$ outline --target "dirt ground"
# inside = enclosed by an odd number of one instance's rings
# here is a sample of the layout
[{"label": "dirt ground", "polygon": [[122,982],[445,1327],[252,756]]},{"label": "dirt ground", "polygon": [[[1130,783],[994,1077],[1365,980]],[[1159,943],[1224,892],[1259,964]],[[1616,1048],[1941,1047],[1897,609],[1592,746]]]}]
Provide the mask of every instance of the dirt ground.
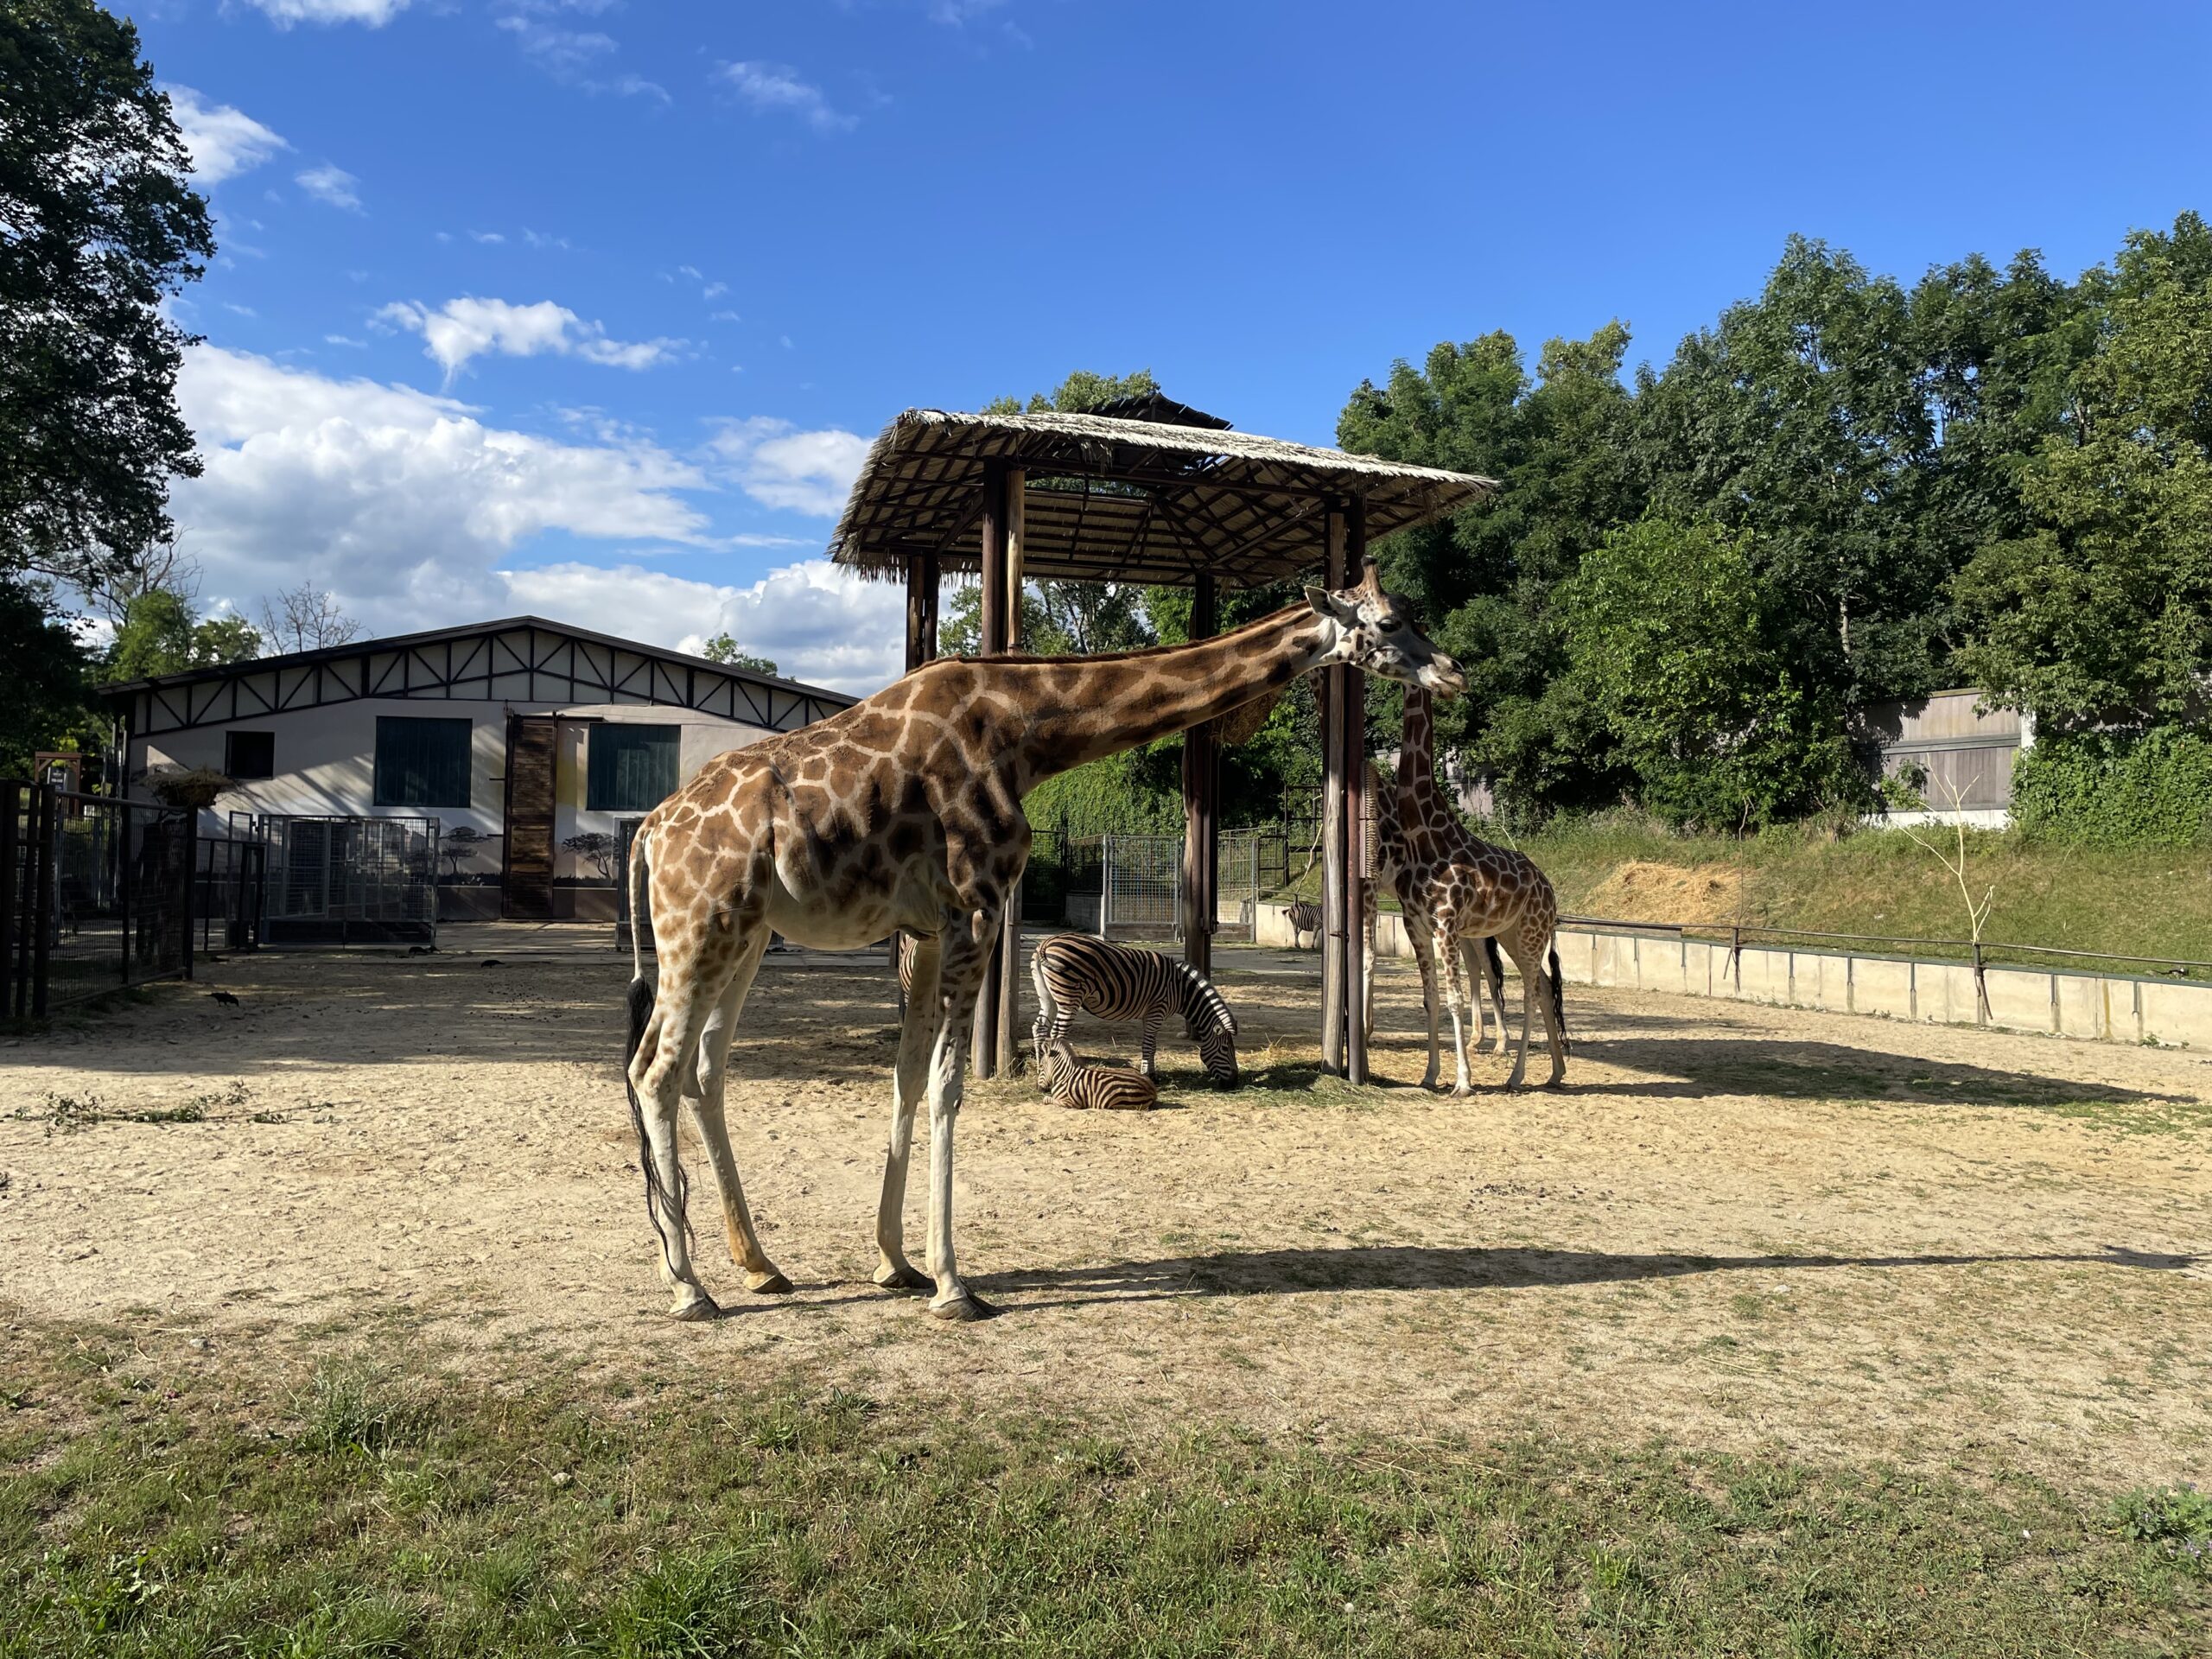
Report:
[{"label": "dirt ground", "polygon": [[[2103,1485],[2205,1478],[2212,1399],[2212,1057],[1569,988],[1575,1048],[1565,1090],[1504,1094],[1505,1061],[1485,1055],[1470,1101],[1316,1077],[1314,957],[1227,950],[1220,982],[1243,1020],[1248,1090],[1206,1090],[1189,1044],[1169,1040],[1161,1111],[1095,1116],[1053,1109],[1023,1079],[976,1089],[959,1123],[957,1235],[971,1282],[1004,1316],[953,1328],[868,1284],[891,1052],[893,986],[880,959],[771,956],[734,1055],[732,1131],[768,1248],[799,1287],[792,1298],[749,1298],[721,1248],[707,1172],[693,1159],[702,1263],[728,1317],[699,1326],[664,1319],[620,1079],[620,993],[628,965],[597,948],[548,957],[235,957],[131,1006],[0,1047],[0,1292],[19,1319],[136,1318],[164,1334],[266,1329],[401,1343],[408,1333],[639,1379],[693,1367],[980,1404],[1009,1396],[1134,1423],[1227,1420],[1262,1432],[1545,1433],[2041,1474]],[[1376,1067],[1404,1084],[1421,1072],[1414,981],[1386,963]],[[1122,1033],[1090,1023],[1077,1032],[1087,1056],[1128,1053]],[[201,1122],[122,1120],[197,1103]],[[910,1193],[910,1249],[922,1258],[919,1178]]]}]

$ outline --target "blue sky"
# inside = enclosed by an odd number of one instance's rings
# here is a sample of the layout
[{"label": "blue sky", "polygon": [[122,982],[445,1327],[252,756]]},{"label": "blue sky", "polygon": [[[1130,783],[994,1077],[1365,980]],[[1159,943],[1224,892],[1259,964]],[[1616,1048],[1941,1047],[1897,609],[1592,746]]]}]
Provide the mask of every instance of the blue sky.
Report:
[{"label": "blue sky", "polygon": [[1506,327],[1529,349],[1622,317],[1651,359],[1758,285],[1791,231],[1821,237],[1902,276],[1964,254],[2037,247],[2065,274],[2108,257],[2126,231],[2211,207],[2204,8],[1360,5],[1083,0],[876,0],[663,5],[636,0],[170,0],[136,15],[159,79],[175,94],[225,249],[182,315],[201,334],[182,391],[210,465],[175,502],[207,604],[254,610],[262,594],[312,580],[382,632],[530,609],[675,645],[728,627],[798,677],[862,691],[898,669],[896,595],[854,587],[821,566],[820,550],[868,436],[907,404],[958,406],[1048,386],[1071,368],[1152,369],[1171,392],[1255,431],[1325,443],[1349,389],[1435,343]]}]

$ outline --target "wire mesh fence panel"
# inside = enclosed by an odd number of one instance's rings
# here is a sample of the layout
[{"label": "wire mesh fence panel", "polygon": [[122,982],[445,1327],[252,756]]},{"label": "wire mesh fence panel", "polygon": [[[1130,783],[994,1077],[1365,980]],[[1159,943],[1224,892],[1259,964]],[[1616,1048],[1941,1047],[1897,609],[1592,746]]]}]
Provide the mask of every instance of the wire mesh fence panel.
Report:
[{"label": "wire mesh fence panel", "polygon": [[18,1017],[35,1015],[123,988],[190,973],[196,812],[186,810],[17,784],[7,786],[4,823],[0,823],[0,1011]]},{"label": "wire mesh fence panel", "polygon": [[440,825],[435,818],[264,815],[254,821],[267,860],[261,936],[270,944],[435,944]]},{"label": "wire mesh fence panel", "polygon": [[1116,836],[1102,838],[1103,931],[1109,936],[1160,937],[1176,934],[1181,920],[1182,840],[1173,836]]},{"label": "wire mesh fence panel", "polygon": [[1256,937],[1256,912],[1261,892],[1259,877],[1262,832],[1244,830],[1221,832],[1217,840],[1216,882],[1216,913],[1213,935],[1217,941],[1251,944]]}]

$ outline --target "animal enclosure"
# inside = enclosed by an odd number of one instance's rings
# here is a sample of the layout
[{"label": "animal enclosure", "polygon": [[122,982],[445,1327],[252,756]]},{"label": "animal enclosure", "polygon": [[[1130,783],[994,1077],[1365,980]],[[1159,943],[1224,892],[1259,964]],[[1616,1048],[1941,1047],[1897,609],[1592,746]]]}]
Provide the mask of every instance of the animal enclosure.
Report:
[{"label": "animal enclosure", "polygon": [[[880,957],[770,956],[734,1047],[729,1117],[749,1197],[795,1298],[747,1297],[715,1234],[702,1228],[702,1275],[730,1312],[702,1327],[665,1323],[621,1096],[620,995],[628,968],[599,933],[539,960],[488,934],[490,954],[234,957],[140,1007],[26,1039],[0,1077],[0,1245],[23,1314],[315,1331],[401,1309],[493,1363],[520,1347],[572,1357],[594,1375],[742,1365],[755,1380],[1032,1401],[1143,1426],[1224,1417],[1268,1434],[1366,1429],[1416,1435],[1445,1420],[1478,1434],[1671,1435],[1725,1451],[1770,1446],[1925,1466],[1985,1457],[2103,1486],[2199,1477],[2211,1438],[2194,1362],[2212,1343],[2202,1242],[2212,1234],[2212,1074],[2201,1056],[1609,990],[1569,992],[1576,1064],[1569,1090],[1503,1096],[1504,1059],[1482,1055],[1473,1100],[1349,1087],[1321,1075],[1312,1029],[1315,958],[1278,950],[1223,950],[1217,977],[1241,1018],[1247,1087],[1218,1094],[1174,1034],[1163,1046],[1160,1109],[1143,1115],[1071,1113],[1047,1103],[1027,1073],[973,1088],[962,1118],[958,1213],[976,1283],[1006,1314],[953,1338],[868,1285],[895,986]],[[1375,1053],[1383,1079],[1410,1083],[1425,1058],[1412,973],[1386,963]],[[1128,1031],[1078,1021],[1072,1035],[1085,1061],[1127,1062]],[[696,1217],[713,1213],[708,1174],[686,1135]]]}]

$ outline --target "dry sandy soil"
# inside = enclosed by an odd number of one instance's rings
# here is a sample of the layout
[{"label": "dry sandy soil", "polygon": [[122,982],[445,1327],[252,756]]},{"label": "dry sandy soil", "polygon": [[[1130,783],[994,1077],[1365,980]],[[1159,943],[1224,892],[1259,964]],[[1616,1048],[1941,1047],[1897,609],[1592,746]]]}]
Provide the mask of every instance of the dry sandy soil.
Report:
[{"label": "dry sandy soil", "polygon": [[[1222,983],[1243,1018],[1249,1090],[1206,1091],[1188,1044],[1170,1042],[1161,1111],[1091,1117],[1052,1108],[1021,1080],[976,1089],[959,1123],[958,1236],[972,1283],[1006,1311],[985,1325],[949,1328],[869,1287],[893,989],[881,961],[771,956],[734,1055],[731,1126],[768,1247],[800,1288],[785,1300],[747,1297],[721,1246],[709,1188],[694,1192],[706,1274],[730,1313],[704,1326],[664,1320],[619,1076],[620,962],[596,948],[550,957],[235,957],[143,1001],[0,1048],[0,1255],[16,1319],[139,1319],[155,1332],[271,1330],[315,1342],[441,1340],[488,1357],[537,1356],[634,1380],[687,1368],[977,1402],[1009,1397],[1131,1422],[1229,1419],[1261,1431],[1543,1433],[2044,1474],[2101,1484],[2204,1478],[2212,1431],[2212,1057],[1618,993],[1569,991],[1576,1045],[1567,1090],[1451,1100],[1405,1087],[1356,1092],[1314,1074],[1314,957],[1227,950]],[[1408,1084],[1421,1075],[1413,979],[1386,963],[1378,1071]],[[204,1122],[118,1121],[207,1096]],[[1078,1027],[1087,1054],[1125,1052],[1117,1033]],[[910,1247],[920,1260],[919,1179],[910,1197]]]}]

